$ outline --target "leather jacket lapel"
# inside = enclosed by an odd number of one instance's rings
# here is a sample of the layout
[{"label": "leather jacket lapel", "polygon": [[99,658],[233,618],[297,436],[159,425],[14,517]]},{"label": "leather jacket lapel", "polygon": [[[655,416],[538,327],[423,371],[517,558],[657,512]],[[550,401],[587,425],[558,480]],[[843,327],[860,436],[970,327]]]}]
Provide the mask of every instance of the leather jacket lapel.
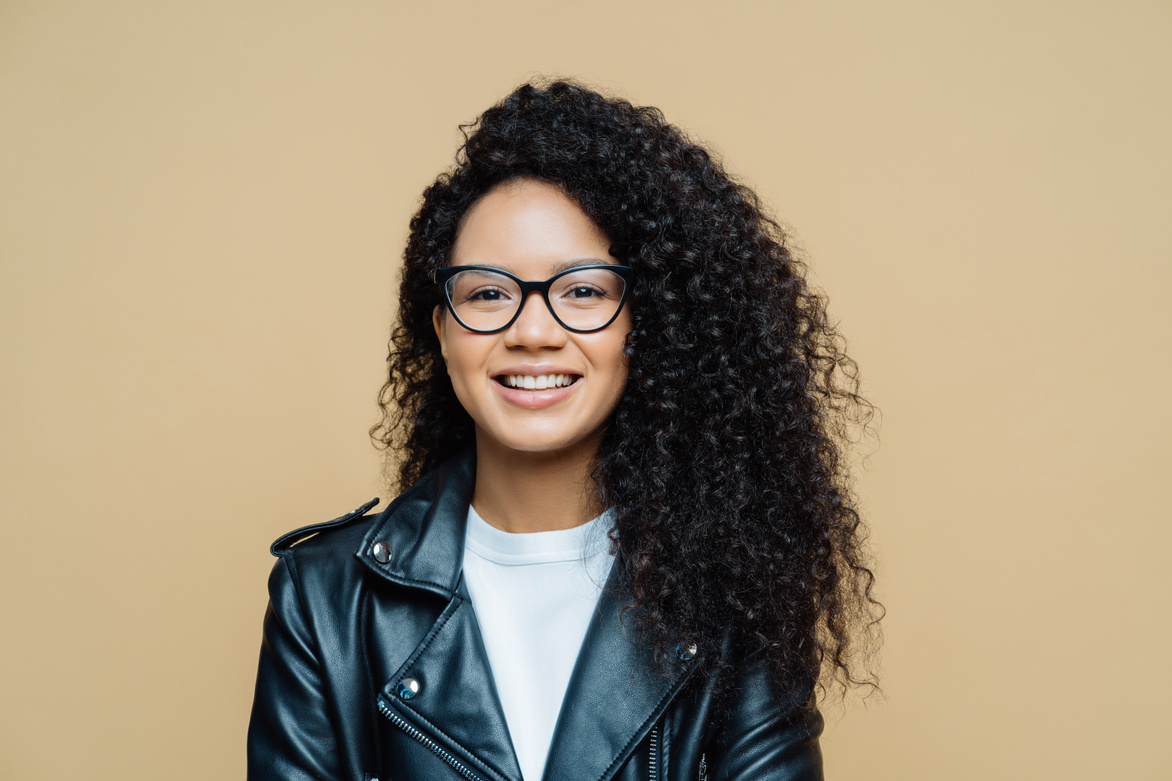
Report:
[{"label": "leather jacket lapel", "polygon": [[622,615],[622,609],[631,596],[623,584],[621,561],[616,561],[586,636],[565,694],[543,776],[546,781],[569,778],[606,780],[613,778],[637,746],[647,735],[692,674],[692,665],[682,661],[672,664],[671,677],[657,668],[650,652],[631,641],[623,625],[634,627],[635,611]]},{"label": "leather jacket lapel", "polygon": [[[521,775],[471,602],[461,588],[414,653],[382,690],[381,699],[386,705],[399,711],[404,719],[427,734],[478,772],[494,779],[521,781]],[[414,690],[405,690],[404,682]]]}]

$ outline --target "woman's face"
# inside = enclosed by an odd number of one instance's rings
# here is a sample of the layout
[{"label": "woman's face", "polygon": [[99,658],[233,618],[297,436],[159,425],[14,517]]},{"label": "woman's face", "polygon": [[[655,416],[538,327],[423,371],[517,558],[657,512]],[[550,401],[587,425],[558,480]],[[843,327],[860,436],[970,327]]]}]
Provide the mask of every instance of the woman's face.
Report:
[{"label": "woman's face", "polygon": [[[632,323],[626,305],[610,325],[595,333],[575,333],[560,327],[537,292],[529,294],[517,319],[506,330],[488,335],[472,332],[461,326],[447,309],[437,307],[432,317],[455,394],[475,422],[478,448],[557,453],[577,448],[596,449],[605,424],[626,387],[627,369],[623,348]],[[495,187],[467,212],[451,253],[451,266],[475,265],[497,267],[527,281],[543,281],[572,266],[616,263],[608,251],[611,241],[574,202],[552,185],[532,180],[517,180]],[[549,385],[544,390],[513,387],[531,377],[533,385]]]}]

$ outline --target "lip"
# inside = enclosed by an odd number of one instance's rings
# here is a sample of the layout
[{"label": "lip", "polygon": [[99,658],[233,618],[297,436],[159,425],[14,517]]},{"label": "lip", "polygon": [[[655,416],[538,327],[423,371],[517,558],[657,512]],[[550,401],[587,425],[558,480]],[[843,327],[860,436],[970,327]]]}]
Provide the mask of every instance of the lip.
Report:
[{"label": "lip", "polygon": [[[510,366],[492,373],[490,383],[498,395],[509,404],[526,409],[540,409],[552,406],[568,398],[575,393],[585,379],[581,371],[558,365],[548,364],[525,364]],[[494,379],[499,376],[516,375],[534,375],[567,374],[577,376],[578,380],[568,386],[539,390],[527,390],[508,387]]]}]

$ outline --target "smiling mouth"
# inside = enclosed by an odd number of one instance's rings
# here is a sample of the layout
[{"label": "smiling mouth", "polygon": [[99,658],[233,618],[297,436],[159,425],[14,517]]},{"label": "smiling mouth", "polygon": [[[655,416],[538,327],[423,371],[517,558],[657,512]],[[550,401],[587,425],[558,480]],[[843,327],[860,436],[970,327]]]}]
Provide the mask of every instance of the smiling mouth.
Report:
[{"label": "smiling mouth", "polygon": [[524,390],[544,390],[571,386],[580,379],[582,375],[570,374],[549,374],[547,375],[500,375],[493,377],[495,381],[508,388]]}]

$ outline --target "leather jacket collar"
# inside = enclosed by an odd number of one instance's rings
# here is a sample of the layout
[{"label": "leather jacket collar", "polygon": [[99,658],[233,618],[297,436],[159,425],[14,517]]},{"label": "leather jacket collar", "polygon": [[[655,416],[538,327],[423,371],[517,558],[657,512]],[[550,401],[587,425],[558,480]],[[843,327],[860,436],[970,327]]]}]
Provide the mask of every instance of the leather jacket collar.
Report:
[{"label": "leather jacket collar", "polygon": [[[366,567],[380,576],[404,586],[424,589],[451,599],[457,592],[461,574],[466,520],[475,480],[475,456],[473,450],[467,449],[443,464],[429,476],[404,493],[382,512],[366,533],[355,555]],[[388,546],[381,549],[375,545]]]}]

